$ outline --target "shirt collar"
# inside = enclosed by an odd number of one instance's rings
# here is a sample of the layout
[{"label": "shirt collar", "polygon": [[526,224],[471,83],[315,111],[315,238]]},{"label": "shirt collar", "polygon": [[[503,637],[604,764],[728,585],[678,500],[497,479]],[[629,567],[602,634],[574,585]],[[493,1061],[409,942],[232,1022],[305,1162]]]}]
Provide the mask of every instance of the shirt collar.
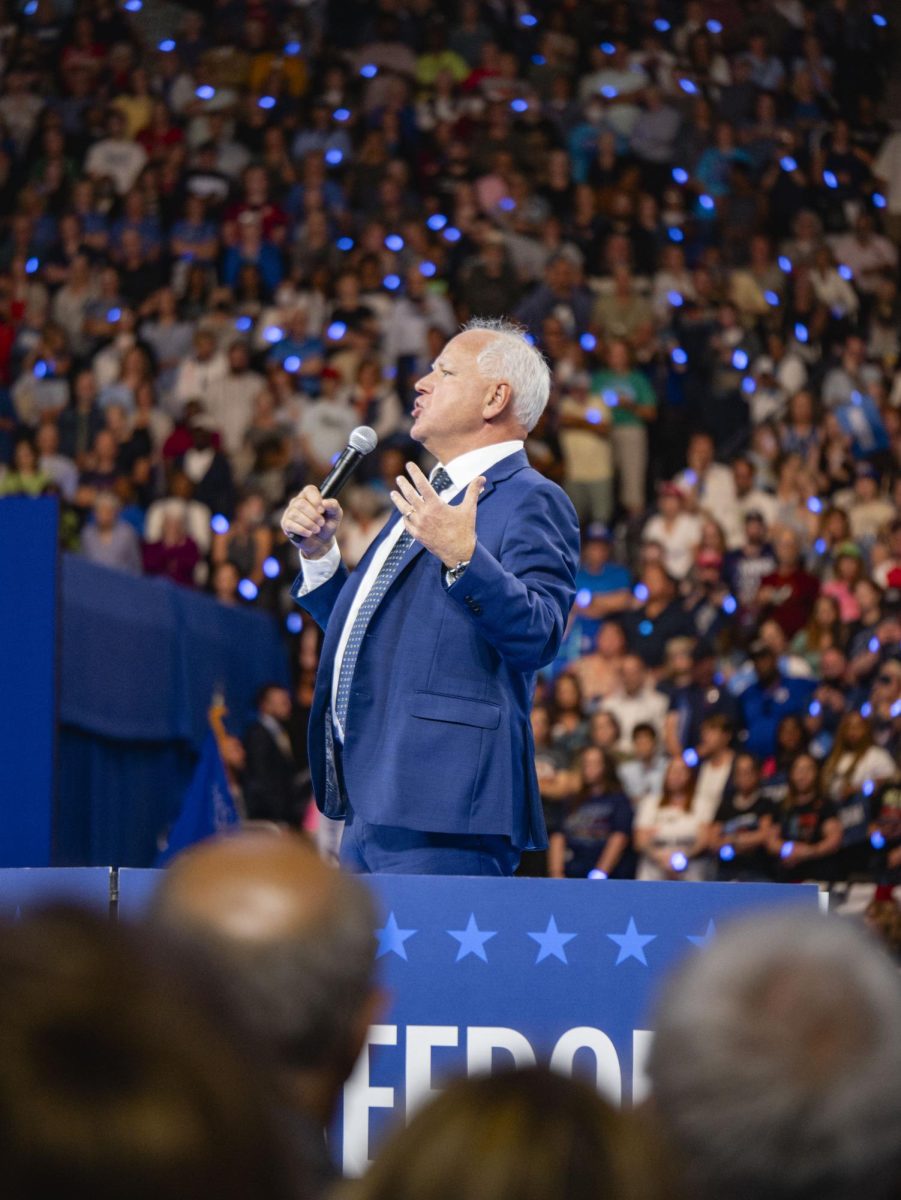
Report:
[{"label": "shirt collar", "polygon": [[484,474],[494,465],[507,457],[524,449],[524,442],[520,440],[511,440],[477,448],[459,455],[444,466],[456,489],[462,489],[480,475]]}]

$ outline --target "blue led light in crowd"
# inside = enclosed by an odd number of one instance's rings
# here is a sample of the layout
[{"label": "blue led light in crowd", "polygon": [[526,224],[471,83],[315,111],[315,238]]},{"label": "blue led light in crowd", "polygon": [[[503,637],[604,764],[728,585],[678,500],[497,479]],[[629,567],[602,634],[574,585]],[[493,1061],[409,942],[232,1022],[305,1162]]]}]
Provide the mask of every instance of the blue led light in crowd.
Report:
[{"label": "blue led light in crowd", "polygon": [[733,353],[732,358],[732,366],[738,370],[744,370],[748,367],[749,358],[747,352],[738,347]]},{"label": "blue led light in crowd", "polygon": [[780,303],[780,297],[774,290],[766,290],[764,293],[764,297],[768,305],[772,307],[777,307]]},{"label": "blue led light in crowd", "polygon": [[821,702],[815,700],[810,703],[808,710],[809,716],[815,717],[820,715],[822,710]]},{"label": "blue led light in crowd", "polygon": [[883,194],[874,192],[872,195],[872,200],[875,207],[882,209],[886,207],[886,200]]},{"label": "blue led light in crowd", "polygon": [[778,265],[783,273],[790,273],[792,270],[792,262],[786,255],[780,255],[777,260]]},{"label": "blue led light in crowd", "polygon": [[38,5],[37,0],[28,0],[28,2],[24,5],[23,12],[25,16],[33,16],[37,11]]},{"label": "blue led light in crowd", "polygon": [[683,167],[677,166],[672,168],[672,179],[679,185],[683,185],[687,183],[689,178],[689,172]]},{"label": "blue led light in crowd", "polygon": [[281,327],[275,326],[267,326],[263,332],[263,339],[270,344],[275,344],[284,339],[284,332]]},{"label": "blue led light in crowd", "polygon": [[875,25],[880,28],[885,28],[888,23],[886,17],[880,13],[872,13],[872,20]]},{"label": "blue led light in crowd", "polygon": [[237,589],[242,598],[248,601],[254,601],[258,595],[258,587],[250,578],[242,578],[239,583]]},{"label": "blue led light in crowd", "polygon": [[618,89],[612,85],[608,84],[601,87],[600,94],[607,99],[612,99],[617,97],[618,93]]},{"label": "blue led light in crowd", "polygon": [[260,108],[265,110],[269,110],[275,107],[277,102],[275,97],[269,95],[265,95],[260,97],[257,103]]},{"label": "blue led light in crowd", "polygon": [[124,0],[123,7],[126,11],[134,13],[140,11],[143,7],[143,0]]},{"label": "blue led light in crowd", "polygon": [[448,242],[455,243],[461,239],[462,235],[460,230],[452,226],[448,226],[443,231],[442,235]]},{"label": "blue led light in crowd", "polygon": [[787,859],[794,852],[794,842],[790,841],[785,841],[780,851],[780,857],[783,859]]},{"label": "blue led light in crowd", "polygon": [[598,868],[594,868],[589,871],[587,878],[593,880],[606,880],[608,877],[606,872]]},{"label": "blue led light in crowd", "polygon": [[330,324],[326,332],[327,338],[334,341],[342,339],[347,334],[347,326],[345,322],[339,321],[335,321]]},{"label": "blue led light in crowd", "polygon": [[615,45],[610,42],[602,42],[599,46],[600,50],[605,54],[609,56],[615,54],[616,50]]},{"label": "blue led light in crowd", "polygon": [[38,272],[41,263],[37,257],[31,257],[25,261],[25,270],[27,274],[32,274]]},{"label": "blue led light in crowd", "polygon": [[210,85],[199,85],[195,90],[195,94],[198,99],[205,101],[213,99],[216,93],[216,89]]},{"label": "blue led light in crowd", "polygon": [[865,718],[869,718],[872,713],[872,706],[870,702],[866,701],[860,706],[860,714]]},{"label": "blue led light in crowd", "polygon": [[872,848],[878,851],[884,848],[886,843],[885,836],[880,831],[876,830],[871,834],[870,841]]},{"label": "blue led light in crowd", "polygon": [[680,87],[687,95],[695,95],[698,93],[698,89],[695,83],[691,80],[683,77],[679,82]]},{"label": "blue led light in crowd", "polygon": [[654,626],[652,621],[648,619],[643,619],[638,626],[638,631],[640,635],[645,637],[650,636],[653,632]]},{"label": "blue led light in crowd", "polygon": [[400,235],[391,233],[384,238],[384,244],[388,250],[396,253],[400,251],[404,248],[404,240]]},{"label": "blue led light in crowd", "polygon": [[332,114],[334,120],[340,123],[348,121],[350,117],[350,110],[345,107],[339,107],[334,110]]},{"label": "blue led light in crowd", "polygon": [[241,315],[235,321],[235,327],[238,332],[248,332],[252,327],[252,318],[246,315]]},{"label": "blue led light in crowd", "polygon": [[578,589],[575,599],[576,606],[583,608],[587,607],[591,603],[592,595],[590,590],[586,588]]},{"label": "blue led light in crowd", "polygon": [[536,343],[535,337],[531,333],[527,332],[523,334],[523,338],[530,346],[534,346]]},{"label": "blue led light in crowd", "polygon": [[756,381],[752,376],[748,375],[743,378],[741,385],[743,392],[749,395],[752,394],[756,391]]},{"label": "blue led light in crowd", "polygon": [[538,24],[538,18],[533,14],[529,13],[525,13],[520,15],[520,23],[527,27],[533,27]]},{"label": "blue led light in crowd", "polygon": [[722,610],[728,615],[734,614],[737,610],[738,604],[736,598],[729,593],[724,599],[722,603]]},{"label": "blue led light in crowd", "polygon": [[498,202],[498,206],[502,211],[509,212],[515,210],[517,206],[516,202],[511,196],[503,196]]},{"label": "blue led light in crowd", "polygon": [[670,240],[676,243],[681,243],[684,239],[684,233],[680,228],[673,226],[668,229],[668,236]]},{"label": "blue led light in crowd", "polygon": [[808,330],[805,324],[799,322],[794,325],[794,337],[800,342],[806,344],[809,336]]},{"label": "blue led light in crowd", "polygon": [[875,635],[869,639],[868,646],[868,651],[873,654],[879,653],[881,647],[881,643],[878,637]]},{"label": "blue led light in crowd", "polygon": [[712,197],[705,193],[700,195],[698,198],[698,202],[701,208],[707,211],[712,211],[715,207],[715,202]]},{"label": "blue led light in crowd", "polygon": [[825,554],[828,548],[825,540],[821,537],[814,542],[814,548],[817,554],[821,555]]},{"label": "blue led light in crowd", "polygon": [[35,378],[42,379],[46,377],[48,373],[48,365],[46,361],[42,359],[37,359],[33,366],[33,374]]},{"label": "blue led light in crowd", "polygon": [[871,779],[866,779],[863,784],[862,789],[863,795],[868,797],[872,795],[875,789],[875,782]]},{"label": "blue led light in crowd", "polygon": [[354,246],[354,241],[351,237],[343,236],[337,240],[336,244],[337,248],[343,252],[350,251]]},{"label": "blue led light in crowd", "polygon": [[426,222],[427,227],[434,232],[439,232],[447,225],[448,219],[444,214],[436,213],[429,216]]},{"label": "blue led light in crowd", "polygon": [[531,60],[532,64],[538,66],[542,66],[546,64],[546,57],[539,53],[531,55]]},{"label": "blue led light in crowd", "polygon": [[598,408],[590,408],[585,411],[585,420],[594,425],[599,425],[602,421],[602,414]]},{"label": "blue led light in crowd", "polygon": [[735,859],[736,852],[734,847],[730,844],[725,844],[720,848],[719,857],[723,862],[729,862]]},{"label": "blue led light in crowd", "polygon": [[217,513],[211,517],[211,528],[214,533],[222,535],[229,532],[230,524],[227,518],[222,513]]},{"label": "blue led light in crowd", "polygon": [[673,307],[680,307],[683,305],[684,301],[682,294],[675,290],[671,290],[667,294],[668,303]]},{"label": "blue led light in crowd", "polygon": [[653,25],[654,29],[658,32],[664,33],[669,31],[671,27],[670,22],[664,18],[659,17],[654,20]]},{"label": "blue led light in crowd", "polygon": [[343,161],[344,156],[342,151],[336,147],[332,147],[327,150],[324,157],[326,162],[329,166],[339,166]]},{"label": "blue led light in crowd", "polygon": [[370,79],[376,77],[378,73],[378,65],[369,63],[362,66],[359,72],[362,78]]},{"label": "blue led light in crowd", "polygon": [[269,556],[263,561],[262,570],[267,579],[274,579],[279,576],[281,569],[279,562],[275,557]]},{"label": "blue led light in crowd", "polygon": [[833,172],[828,170],[823,170],[823,181],[828,188],[835,189],[838,187],[838,182],[837,178]]},{"label": "blue led light in crowd", "polygon": [[683,752],[682,757],[685,765],[692,769],[698,765],[699,759],[697,752],[694,748],[688,748]]},{"label": "blue led light in crowd", "polygon": [[677,872],[681,872],[687,869],[688,863],[688,858],[684,853],[677,851],[670,856],[670,865],[671,869]]},{"label": "blue led light in crowd", "polygon": [[717,35],[721,33],[723,28],[722,23],[714,19],[709,19],[706,23],[707,28],[710,33]]},{"label": "blue led light in crowd", "polygon": [[433,278],[437,272],[437,267],[435,263],[430,260],[426,260],[420,263],[419,268],[420,273],[424,278]]},{"label": "blue led light in crowd", "polygon": [[619,397],[616,391],[613,389],[608,388],[603,390],[602,397],[608,406],[614,408],[619,405]]},{"label": "blue led light in crowd", "polygon": [[780,160],[780,165],[785,172],[794,172],[798,167],[797,161],[791,155],[785,155]]},{"label": "blue led light in crowd", "polygon": [[385,276],[383,280],[383,285],[387,290],[392,291],[399,289],[401,285],[401,278],[396,274],[391,273]]},{"label": "blue led light in crowd", "polygon": [[891,717],[894,718],[901,716],[901,699],[893,703],[889,711]]},{"label": "blue led light in crowd", "polygon": [[675,347],[670,354],[673,362],[678,365],[685,365],[689,359],[686,352],[682,347]]},{"label": "blue led light in crowd", "polygon": [[588,332],[581,334],[579,341],[581,348],[585,351],[591,353],[596,347],[597,342],[594,335]]},{"label": "blue led light in crowd", "polygon": [[637,583],[633,589],[633,594],[635,598],[639,603],[643,603],[647,601],[649,595],[649,591],[646,585],[642,583]]},{"label": "blue led light in crowd", "polygon": [[302,365],[302,361],[299,355],[288,355],[283,361],[282,365],[285,371],[289,373],[295,373],[299,371]]},{"label": "blue led light in crowd", "polygon": [[107,321],[110,323],[117,323],[121,317],[121,309],[117,307],[112,307],[107,312]]},{"label": "blue led light in crowd", "polygon": [[286,43],[283,51],[286,56],[291,57],[298,56],[302,50],[302,46],[300,42],[296,40],[293,40]]},{"label": "blue led light in crowd", "polygon": [[812,514],[819,514],[822,510],[823,507],[822,502],[817,496],[810,496],[805,505]]},{"label": "blue led light in crowd", "polygon": [[841,278],[846,281],[851,281],[853,278],[853,270],[846,264],[843,263],[838,265],[837,271]]},{"label": "blue led light in crowd", "polygon": [[853,406],[860,406],[863,402],[863,396],[861,392],[855,389],[850,393],[850,401]]},{"label": "blue led light in crowd", "polygon": [[158,44],[158,50],[163,53],[170,53],[174,51],[176,47],[176,43],[174,39],[170,38],[162,39]]},{"label": "blue led light in crowd", "polygon": [[286,627],[289,633],[295,635],[301,633],[303,626],[303,621],[301,616],[298,612],[293,612],[288,614],[285,621]]}]

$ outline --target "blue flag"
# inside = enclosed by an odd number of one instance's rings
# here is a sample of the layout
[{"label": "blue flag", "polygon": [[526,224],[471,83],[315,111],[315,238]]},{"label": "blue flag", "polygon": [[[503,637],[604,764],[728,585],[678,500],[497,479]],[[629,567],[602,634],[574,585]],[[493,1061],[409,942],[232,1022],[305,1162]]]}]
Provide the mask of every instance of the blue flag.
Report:
[{"label": "blue flag", "polygon": [[168,845],[159,855],[154,866],[159,867],[166,865],[173,856],[190,845],[238,823],[239,818],[229,786],[224,766],[214,732],[209,730],[204,741],[199,759],[190,784],[186,791],[180,813],[169,833]]}]

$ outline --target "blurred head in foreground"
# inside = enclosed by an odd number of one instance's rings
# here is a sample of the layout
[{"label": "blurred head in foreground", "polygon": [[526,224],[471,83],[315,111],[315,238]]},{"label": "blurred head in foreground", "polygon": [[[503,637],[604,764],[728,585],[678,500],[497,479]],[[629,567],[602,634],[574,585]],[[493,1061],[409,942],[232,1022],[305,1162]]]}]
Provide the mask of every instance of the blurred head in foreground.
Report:
[{"label": "blurred head in foreground", "polygon": [[270,1119],[264,1081],[233,1030],[185,977],[162,965],[144,936],[114,925],[106,918],[67,908],[51,909],[0,930],[0,1173],[4,1200],[55,1200],[64,1195],[98,1200],[251,1200],[291,1196],[285,1162]]},{"label": "blurred head in foreground", "polygon": [[542,1067],[457,1080],[413,1117],[411,1123],[388,1140],[364,1178],[347,1193],[356,1200],[501,1200],[615,1200],[626,1195],[623,1164],[627,1149],[624,1121],[592,1088]]},{"label": "blurred head in foreground", "polygon": [[330,1120],[342,1087],[359,1054],[380,1002],[373,981],[375,954],[375,910],[369,892],[355,880],[326,865],[306,839],[292,833],[257,830],[210,839],[178,856],[163,877],[152,911],[153,925],[208,960],[221,976],[222,990],[239,1018],[269,1050],[280,1073],[285,1101],[322,1124]]},{"label": "blurred head in foreground", "polygon": [[724,932],[674,978],[660,1002],[649,1068],[657,1117],[683,1171],[688,1194],[703,1200],[726,1196],[733,1200],[836,1200],[858,1196],[873,1200],[901,1195],[901,984],[891,962],[859,927],[823,917],[792,915],[745,920]]}]

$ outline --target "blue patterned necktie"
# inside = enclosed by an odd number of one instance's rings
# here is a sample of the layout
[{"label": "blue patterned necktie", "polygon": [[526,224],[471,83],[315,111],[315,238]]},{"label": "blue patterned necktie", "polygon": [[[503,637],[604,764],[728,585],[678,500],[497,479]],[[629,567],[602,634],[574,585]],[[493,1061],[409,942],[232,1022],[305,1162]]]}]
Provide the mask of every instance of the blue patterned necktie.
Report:
[{"label": "blue patterned necktie", "polygon": [[[404,556],[415,539],[405,530],[400,536],[388,555],[356,615],[345,647],[340,669],[335,704],[335,715],[341,730],[345,731],[352,679],[363,638],[373,615],[395,577]],[[430,481],[435,491],[441,493],[452,485],[453,481],[443,467],[438,467]]]}]

